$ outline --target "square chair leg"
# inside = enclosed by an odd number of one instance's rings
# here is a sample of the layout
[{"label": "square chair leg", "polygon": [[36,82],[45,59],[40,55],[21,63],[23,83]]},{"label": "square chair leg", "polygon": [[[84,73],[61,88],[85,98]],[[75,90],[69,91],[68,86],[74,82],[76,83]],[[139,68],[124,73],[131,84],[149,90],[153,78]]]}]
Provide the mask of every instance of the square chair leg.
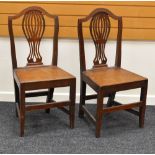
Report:
[{"label": "square chair leg", "polygon": [[98,94],[97,99],[97,103],[96,118],[96,138],[99,138],[100,136],[100,132],[102,125],[102,116],[103,118],[102,114],[103,116],[102,110],[103,112],[103,95],[102,91],[99,91]]},{"label": "square chair leg", "polygon": [[[46,98],[46,103],[52,102],[51,101],[53,98],[54,88],[50,88],[48,91],[47,100]],[[50,108],[46,109],[45,110],[46,113],[50,113]]]},{"label": "square chair leg", "polygon": [[70,100],[71,102],[69,106],[69,114],[70,112],[69,116],[70,124],[70,128],[74,128],[75,114],[75,101],[76,87],[76,81],[73,81],[70,87]]},{"label": "square chair leg", "polygon": [[142,129],[144,126],[145,112],[146,108],[146,104],[147,90],[147,82],[146,85],[143,87],[141,89],[140,101],[142,101],[142,104],[139,109],[139,125]]},{"label": "square chair leg", "polygon": [[82,105],[85,105],[85,101],[86,91],[86,83],[83,81],[81,81],[80,95],[80,99],[79,112],[79,117],[82,118],[84,117],[84,111],[82,109]]},{"label": "square chair leg", "polygon": [[19,100],[20,98],[19,104],[20,116],[19,121],[20,119],[20,136],[23,137],[24,136],[24,132],[25,118],[25,91],[21,88],[20,87],[19,94]]}]

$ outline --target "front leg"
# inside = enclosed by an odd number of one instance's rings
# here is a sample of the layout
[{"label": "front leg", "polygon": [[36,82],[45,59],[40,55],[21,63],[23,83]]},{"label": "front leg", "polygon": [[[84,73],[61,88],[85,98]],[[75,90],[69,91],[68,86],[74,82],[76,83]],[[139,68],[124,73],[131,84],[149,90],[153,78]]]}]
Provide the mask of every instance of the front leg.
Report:
[{"label": "front leg", "polygon": [[98,93],[97,99],[97,103],[96,118],[96,138],[99,138],[100,136],[100,131],[102,126],[102,122],[103,108],[103,94],[101,89]]},{"label": "front leg", "polygon": [[80,94],[80,98],[79,111],[79,117],[82,118],[84,117],[84,111],[82,110],[82,106],[85,105],[85,101],[86,91],[86,83],[85,82],[81,80]]},{"label": "front leg", "polygon": [[144,126],[145,112],[146,108],[146,104],[147,90],[147,81],[145,85],[145,86],[141,88],[141,92],[140,101],[142,101],[142,104],[139,108],[139,125],[142,129]]},{"label": "front leg", "polygon": [[76,92],[76,80],[74,80],[71,85],[70,88],[70,98],[69,113],[70,127],[70,128],[74,128],[75,116],[75,106]]},{"label": "front leg", "polygon": [[20,108],[19,106],[20,114],[20,119],[19,117],[20,123],[20,136],[23,137],[24,136],[24,132],[25,118],[25,90],[21,87],[23,86],[20,86],[19,93],[19,97],[20,101],[19,99]]}]

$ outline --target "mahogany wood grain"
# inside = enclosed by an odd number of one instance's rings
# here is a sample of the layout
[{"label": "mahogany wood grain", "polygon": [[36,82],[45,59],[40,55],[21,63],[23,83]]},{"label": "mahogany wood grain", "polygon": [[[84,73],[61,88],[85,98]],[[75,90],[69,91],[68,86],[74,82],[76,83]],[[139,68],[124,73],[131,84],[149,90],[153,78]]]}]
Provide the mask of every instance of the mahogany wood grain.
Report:
[{"label": "mahogany wood grain", "polygon": [[95,83],[97,85],[100,87],[107,87],[113,85],[123,84],[126,83],[130,83],[138,81],[143,81],[147,79],[141,76],[126,70],[118,67],[107,67],[103,68],[105,67],[99,69],[95,69],[89,70],[83,72],[83,76],[85,76]]},{"label": "mahogany wood grain", "polygon": [[[42,66],[38,67],[31,67],[19,68],[14,70],[14,73],[20,84],[21,83],[23,84],[28,83],[32,83],[40,81],[40,82],[49,81],[53,81],[69,79],[73,79],[74,77],[70,74],[60,68],[56,66]],[[37,75],[39,76],[36,76]]]}]

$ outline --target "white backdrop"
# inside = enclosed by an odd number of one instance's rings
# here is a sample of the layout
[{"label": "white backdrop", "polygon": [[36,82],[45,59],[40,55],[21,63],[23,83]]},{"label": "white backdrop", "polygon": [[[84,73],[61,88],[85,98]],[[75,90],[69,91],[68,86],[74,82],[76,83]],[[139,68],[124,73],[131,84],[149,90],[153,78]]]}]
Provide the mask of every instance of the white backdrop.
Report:
[{"label": "white backdrop", "polygon": [[[155,105],[155,42],[151,41],[122,41],[122,67],[131,71],[135,72],[148,78],[149,79],[148,92],[147,104]],[[13,80],[12,76],[11,55],[9,38],[0,38],[0,101],[14,101],[14,97]],[[67,71],[71,73],[77,77],[77,103],[79,100],[79,72],[80,68],[79,61],[79,49],[78,40],[64,39],[59,39],[59,48],[58,65]],[[23,38],[19,38],[15,40],[18,53],[19,62],[17,63],[20,65],[26,65],[26,60],[27,52],[29,49],[27,42]],[[44,64],[50,64],[51,57],[52,43],[51,39],[47,39],[42,42],[40,50],[43,57]],[[131,91],[119,92],[117,95],[117,99],[125,102],[125,103],[139,98],[139,90],[129,90]],[[85,47],[87,52],[86,53],[88,67],[92,67],[92,61],[94,54],[94,46],[89,40],[85,42],[86,46]],[[113,63],[115,51],[115,41],[109,41],[106,47],[106,54],[108,58],[108,63],[112,65]],[[62,89],[57,89],[54,94],[56,99],[61,100],[68,97],[68,89],[64,88]],[[91,93],[94,92],[90,89],[86,92]],[[43,98],[39,98],[39,101],[45,99]]]}]

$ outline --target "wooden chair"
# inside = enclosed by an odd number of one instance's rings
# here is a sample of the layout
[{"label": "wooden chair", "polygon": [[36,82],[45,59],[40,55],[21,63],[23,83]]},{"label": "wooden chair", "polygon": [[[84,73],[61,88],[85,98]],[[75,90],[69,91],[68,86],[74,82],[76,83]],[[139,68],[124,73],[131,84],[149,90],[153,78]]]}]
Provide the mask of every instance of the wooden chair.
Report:
[{"label": "wooden chair", "polygon": [[[103,8],[98,8],[92,12],[86,17],[78,20],[78,35],[79,39],[80,59],[81,84],[80,94],[79,117],[83,117],[84,113],[95,123],[96,127],[96,137],[100,137],[100,132],[102,124],[102,114],[107,113],[114,112],[120,110],[125,110],[139,116],[139,126],[142,127],[144,126],[144,118],[146,105],[147,87],[148,79],[121,68],[121,51],[122,29],[122,17],[117,16],[108,10]],[[105,46],[110,32],[111,24],[110,19],[116,20],[118,23],[118,28],[116,54],[114,67],[108,67],[107,62],[107,58],[105,54]],[[85,53],[84,44],[84,39],[83,24],[89,21],[89,26],[90,34],[95,45],[96,50],[96,54],[93,62],[94,64],[93,69],[86,69]],[[124,90],[134,89],[137,88],[141,88],[140,100],[139,102],[128,104],[122,104],[116,101],[114,101],[116,92]],[[85,100],[95,99],[96,97],[97,101],[96,118],[88,110],[85,105]],[[90,95],[86,95],[86,83],[98,94]],[[106,107],[103,107],[103,101],[104,97],[109,97]],[[139,111],[135,110],[134,107],[139,107]]]},{"label": "wooden chair", "polygon": [[[75,99],[76,79],[75,77],[58,67],[57,68],[58,48],[58,41],[59,23],[58,16],[50,14],[43,9],[42,8],[33,6],[25,9],[18,14],[14,16],[8,16],[8,24],[11,46],[11,51],[13,71],[14,82],[15,92],[15,96],[16,108],[19,119],[20,125],[20,136],[24,136],[24,132],[25,114],[26,111],[32,111],[42,109],[46,109],[46,112],[49,113],[51,108],[58,108],[65,112],[69,115],[70,123],[70,128],[74,128]],[[13,20],[20,19],[18,18],[22,17],[22,30],[28,42],[30,48],[30,52],[27,58],[27,63],[26,67],[18,67],[17,64],[16,52],[13,29]],[[45,17],[51,19],[49,20],[54,20],[54,24],[53,29],[54,27],[53,46],[53,56],[51,65],[43,65],[42,58],[39,49],[40,43],[44,33],[46,24],[45,21]],[[67,85],[70,89],[70,95],[68,100],[66,101],[57,102],[53,100],[53,93],[55,87],[66,87]],[[35,97],[37,96],[47,96],[47,99],[46,103],[25,105],[25,97]],[[32,92],[32,90],[37,90],[37,92]],[[45,91],[42,90],[38,91],[40,89],[45,89]],[[64,107],[69,106],[69,109]],[[51,28],[52,31],[52,25]]]}]

